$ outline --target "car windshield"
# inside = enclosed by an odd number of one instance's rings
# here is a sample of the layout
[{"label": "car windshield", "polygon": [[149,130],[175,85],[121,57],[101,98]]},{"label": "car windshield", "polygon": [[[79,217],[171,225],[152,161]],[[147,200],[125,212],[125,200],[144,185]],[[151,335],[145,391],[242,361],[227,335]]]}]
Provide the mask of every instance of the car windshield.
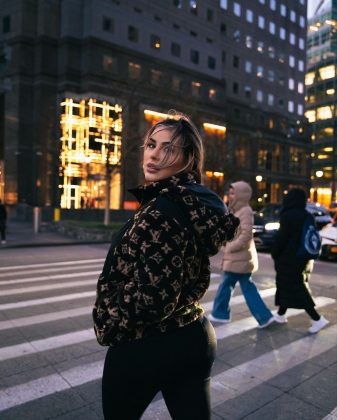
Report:
[{"label": "car windshield", "polygon": [[323,216],[328,215],[328,211],[325,207],[318,205],[310,203],[306,206],[307,211],[308,211],[314,216]]},{"label": "car windshield", "polygon": [[276,204],[274,205],[268,205],[261,209],[259,213],[259,214],[261,217],[272,218],[278,219],[280,214],[281,206],[281,204]]}]

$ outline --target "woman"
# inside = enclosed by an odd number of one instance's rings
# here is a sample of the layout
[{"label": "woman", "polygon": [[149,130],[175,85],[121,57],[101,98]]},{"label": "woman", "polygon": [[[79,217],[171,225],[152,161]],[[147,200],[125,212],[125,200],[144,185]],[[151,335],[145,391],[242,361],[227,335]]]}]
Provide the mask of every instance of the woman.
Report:
[{"label": "woman", "polygon": [[315,309],[315,303],[311,295],[308,283],[311,272],[313,268],[313,261],[296,255],[300,246],[303,226],[307,217],[313,217],[305,210],[306,204],[306,195],[304,191],[295,187],[284,197],[280,220],[280,227],[275,238],[271,253],[274,260],[276,273],[276,289],[275,303],[279,308],[274,320],[285,324],[287,321],[285,314],[288,308],[296,308],[305,310],[312,320],[312,325],[309,329],[309,333],[316,333],[330,322],[323,317],[319,315]]},{"label": "woman", "polygon": [[232,239],[239,221],[233,216],[226,213],[222,200],[208,189],[200,185],[203,160],[203,148],[200,136],[191,121],[185,117],[176,117],[161,121],[152,127],[145,137],[143,159],[145,185],[132,191],[142,206],[126,225],[112,244],[97,286],[97,297],[93,313],[95,331],[99,343],[108,346],[103,375],[103,409],[105,419],[139,419],[156,394],[161,391],[169,411],[173,419],[205,420],[210,418],[210,400],[209,391],[211,367],[215,357],[216,339],[212,326],[203,315],[203,310],[199,304],[209,285],[210,277],[209,256],[217,252],[222,243]]},{"label": "woman", "polygon": [[226,323],[230,322],[230,299],[235,287],[236,283],[239,282],[244,297],[250,311],[257,321],[259,328],[264,328],[271,324],[274,320],[272,313],[267,307],[263,301],[255,285],[252,280],[252,273],[256,271],[258,267],[258,261],[256,249],[253,238],[253,212],[249,204],[252,194],[252,190],[249,184],[243,181],[238,181],[231,185],[229,191],[229,206],[234,212],[235,216],[240,219],[240,225],[238,234],[234,240],[226,245],[223,249],[224,253],[222,267],[224,272],[223,277],[223,281],[219,287],[215,298],[212,312],[208,318],[213,322],[217,322]]}]

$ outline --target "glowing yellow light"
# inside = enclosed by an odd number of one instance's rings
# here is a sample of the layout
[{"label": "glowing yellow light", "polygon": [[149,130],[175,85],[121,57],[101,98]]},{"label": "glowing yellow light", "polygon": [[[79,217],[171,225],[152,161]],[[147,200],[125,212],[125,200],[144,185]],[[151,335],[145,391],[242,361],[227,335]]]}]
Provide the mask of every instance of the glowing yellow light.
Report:
[{"label": "glowing yellow light", "polygon": [[319,73],[322,80],[326,80],[327,79],[332,78],[336,75],[335,66],[333,65],[328,65],[330,66],[323,67],[319,69]]},{"label": "glowing yellow light", "polygon": [[159,49],[160,47],[160,43],[158,42],[156,43],[155,44],[155,48]]},{"label": "glowing yellow light", "polygon": [[310,25],[309,29],[311,30],[309,31],[318,31],[318,27],[314,26],[315,25]]},{"label": "glowing yellow light", "polygon": [[258,202],[262,202],[263,201],[262,198],[258,198]]},{"label": "glowing yellow light", "polygon": [[326,159],[330,156],[324,154],[320,154],[316,157],[318,157],[318,159]]},{"label": "glowing yellow light", "polygon": [[311,157],[315,157],[315,153],[311,153]]},{"label": "glowing yellow light", "polygon": [[305,85],[308,86],[313,84],[315,79],[315,73],[313,72],[309,72],[311,73],[307,73],[305,77]]},{"label": "glowing yellow light", "polygon": [[226,126],[224,126],[208,123],[203,123],[203,127],[206,129],[210,129],[226,132]]},{"label": "glowing yellow light", "polygon": [[333,148],[331,147],[325,147],[323,150],[326,152],[332,152],[333,150]]},{"label": "glowing yellow light", "polygon": [[335,91],[335,89],[333,88],[329,88],[331,89],[327,89],[326,92],[327,95],[334,95]]},{"label": "glowing yellow light", "polygon": [[256,177],[256,181],[259,182],[261,182],[263,178],[261,175],[257,175]]},{"label": "glowing yellow light", "polygon": [[144,109],[144,113],[147,117],[148,116],[158,117],[162,119],[173,118],[173,117],[168,114],[158,112],[146,109],[145,111]]},{"label": "glowing yellow light", "polygon": [[331,106],[326,106],[318,108],[317,109],[317,120],[323,120],[332,118],[332,111],[330,107]]},{"label": "glowing yellow light", "polygon": [[224,175],[224,173],[220,172],[215,172],[213,173],[214,177],[223,177]]},{"label": "glowing yellow light", "polygon": [[211,171],[206,171],[205,173],[207,177],[212,177],[213,176],[213,172]]},{"label": "glowing yellow light", "polygon": [[310,122],[315,122],[316,120],[316,114],[315,110],[309,110],[307,111],[306,111],[304,115],[305,115],[305,116],[308,120]]},{"label": "glowing yellow light", "polygon": [[321,178],[319,177],[323,177],[324,174],[323,171],[319,170],[317,171],[316,172],[316,177]]}]

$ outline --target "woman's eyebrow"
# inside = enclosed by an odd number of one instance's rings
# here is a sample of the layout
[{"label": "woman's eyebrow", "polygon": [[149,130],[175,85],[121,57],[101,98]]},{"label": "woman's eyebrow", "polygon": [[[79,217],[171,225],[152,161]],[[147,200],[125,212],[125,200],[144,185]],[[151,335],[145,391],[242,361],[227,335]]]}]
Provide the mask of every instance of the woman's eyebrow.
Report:
[{"label": "woman's eyebrow", "polygon": [[[169,145],[173,142],[170,140],[169,141],[165,141],[161,142],[161,145],[167,146],[165,145]],[[148,141],[151,141],[156,143],[157,142],[154,138],[150,137],[149,137]]]}]

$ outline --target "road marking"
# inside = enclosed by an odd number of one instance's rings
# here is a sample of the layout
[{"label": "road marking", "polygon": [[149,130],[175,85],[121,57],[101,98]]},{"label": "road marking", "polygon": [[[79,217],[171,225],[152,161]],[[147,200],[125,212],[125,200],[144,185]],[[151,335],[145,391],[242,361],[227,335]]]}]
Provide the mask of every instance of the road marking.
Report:
[{"label": "road marking", "polygon": [[83,292],[65,295],[60,295],[52,297],[47,298],[35,299],[26,301],[6,303],[7,304],[0,304],[0,310],[6,310],[22,308],[31,306],[35,306],[53,303],[84,298],[91,297],[96,295],[96,291],[90,291],[88,292]]},{"label": "road marking", "polygon": [[[56,336],[52,336],[47,338],[10,346],[0,348],[0,361],[3,361],[30,354],[35,354],[44,351],[79,343],[90,340],[95,338],[94,333],[92,329],[86,329],[84,330],[76,331]],[[256,320],[252,317],[248,317],[228,324],[223,324],[215,327],[216,336],[218,340],[256,328],[257,324]],[[316,306],[317,308],[328,305],[335,302],[335,300],[330,298],[318,297],[316,300]],[[289,310],[289,315],[287,311],[287,317],[290,317],[305,312],[302,310]]]},{"label": "road marking", "polygon": [[337,406],[335,409],[322,419],[323,420],[337,420]]},{"label": "road marking", "polygon": [[4,271],[21,269],[45,267],[58,266],[60,266],[77,265],[85,263],[85,264],[92,263],[100,263],[105,261],[105,257],[100,259],[90,259],[82,260],[66,261],[62,262],[46,263],[36,264],[24,265],[10,266],[2,267],[1,266],[0,271]]},{"label": "road marking", "polygon": [[82,272],[71,273],[59,275],[54,275],[39,277],[32,277],[23,279],[9,280],[0,281],[0,286],[12,284],[14,284],[36,282],[51,280],[56,280],[73,278],[92,275],[98,275],[101,273],[101,269],[100,271]]},{"label": "road marking", "polygon": [[[295,367],[329,350],[337,345],[337,324],[331,327],[323,330],[318,334],[312,335],[302,338],[282,347],[266,353],[261,356],[243,363],[220,373],[211,378],[211,405],[213,409],[218,405],[222,404],[226,401],[237,397],[269,380],[275,376]],[[169,415],[163,399],[159,399],[151,404],[142,416],[142,420],[167,420],[172,418]]]},{"label": "road marking", "polygon": [[[261,356],[227,370],[213,377],[211,383],[211,399],[213,408],[227,400],[234,398],[246,392],[277,375],[282,373],[333,348],[336,344],[337,324],[321,331],[320,333],[302,338],[280,348],[266,353]],[[101,379],[104,361],[100,360],[96,362],[79,366],[63,371],[58,374],[53,374],[15,386],[5,388],[0,391],[0,410],[3,411],[43,397],[97,380]],[[152,403],[143,415],[141,420],[164,420],[169,419],[164,401],[162,399]]]}]

